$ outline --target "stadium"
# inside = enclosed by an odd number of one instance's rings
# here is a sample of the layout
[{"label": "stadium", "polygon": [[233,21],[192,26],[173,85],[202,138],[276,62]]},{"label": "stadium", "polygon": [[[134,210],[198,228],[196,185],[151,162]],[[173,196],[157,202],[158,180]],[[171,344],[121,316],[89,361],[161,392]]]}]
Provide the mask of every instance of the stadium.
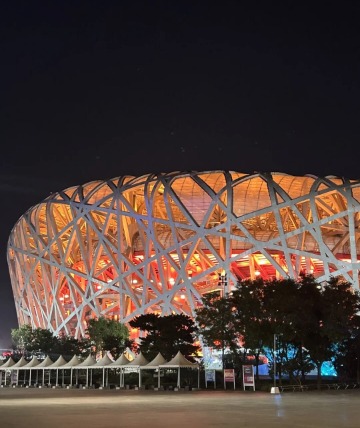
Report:
[{"label": "stadium", "polygon": [[50,329],[55,334],[63,333],[84,337],[88,319],[104,316],[126,323],[136,316],[146,313],[183,313],[193,316],[204,294],[213,292],[228,293],[239,280],[260,277],[267,279],[288,277],[297,278],[301,272],[313,274],[320,282],[338,275],[359,289],[359,261],[360,181],[331,176],[319,177],[313,175],[293,176],[278,172],[248,174],[231,171],[208,171],[204,172],[179,172],[119,177],[105,181],[96,181],[58,191],[27,211],[15,224],[8,241],[7,258],[19,324]]}]

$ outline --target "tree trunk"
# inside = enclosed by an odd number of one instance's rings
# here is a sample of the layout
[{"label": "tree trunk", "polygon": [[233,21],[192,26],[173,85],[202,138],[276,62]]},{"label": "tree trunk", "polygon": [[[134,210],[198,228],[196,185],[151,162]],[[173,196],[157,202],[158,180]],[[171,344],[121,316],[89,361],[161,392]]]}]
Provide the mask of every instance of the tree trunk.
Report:
[{"label": "tree trunk", "polygon": [[225,369],[224,356],[224,352],[225,348],[224,341],[222,341],[222,368]]},{"label": "tree trunk", "polygon": [[259,353],[256,353],[254,354],[255,358],[255,377],[258,382],[259,378]]},{"label": "tree trunk", "polygon": [[304,367],[303,355],[302,346],[301,342],[299,346],[300,358],[301,374],[301,378],[303,384],[305,381],[305,375]]},{"label": "tree trunk", "polygon": [[317,371],[317,389],[320,390],[321,388],[322,377],[321,376],[321,370],[322,362],[318,362],[316,363]]},{"label": "tree trunk", "polygon": [[281,387],[282,383],[282,363],[278,362],[280,363],[277,363],[277,368],[278,378],[278,382]]}]

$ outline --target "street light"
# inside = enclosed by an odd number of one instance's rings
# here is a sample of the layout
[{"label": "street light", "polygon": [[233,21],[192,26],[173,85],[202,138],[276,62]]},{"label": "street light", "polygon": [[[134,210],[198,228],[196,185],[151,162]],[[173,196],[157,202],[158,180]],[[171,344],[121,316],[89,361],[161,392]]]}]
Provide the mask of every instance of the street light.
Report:
[{"label": "street light", "polygon": [[279,387],[276,386],[276,334],[274,334],[274,341],[273,345],[274,351],[274,361],[273,365],[274,373],[274,385],[271,389],[271,393],[274,394],[279,394],[280,392]]},{"label": "street light", "polygon": [[226,297],[227,291],[227,274],[224,269],[219,273],[218,274],[218,286],[222,288],[223,289],[223,293]]}]

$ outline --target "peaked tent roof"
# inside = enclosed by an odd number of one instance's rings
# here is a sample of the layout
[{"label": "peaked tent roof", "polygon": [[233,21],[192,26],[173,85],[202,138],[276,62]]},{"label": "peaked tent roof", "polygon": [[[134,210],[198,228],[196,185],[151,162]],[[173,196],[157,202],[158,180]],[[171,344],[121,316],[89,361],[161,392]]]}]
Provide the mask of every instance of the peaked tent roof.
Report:
[{"label": "peaked tent roof", "polygon": [[127,366],[136,367],[144,366],[148,364],[149,362],[140,351],[140,353],[136,356],[134,360],[127,364]]},{"label": "peaked tent roof", "polygon": [[94,366],[96,364],[96,360],[92,356],[90,353],[89,355],[83,362],[79,363],[76,367],[85,367]]},{"label": "peaked tent roof", "polygon": [[61,367],[64,368],[65,368],[77,366],[80,362],[79,357],[78,359],[77,355],[74,355],[69,362],[68,362]]},{"label": "peaked tent roof", "polygon": [[103,357],[98,361],[96,363],[93,367],[102,367],[107,366],[113,363],[114,361],[111,359],[110,358],[107,353],[106,353],[104,357]]},{"label": "peaked tent roof", "polygon": [[144,368],[155,369],[159,367],[159,366],[167,363],[167,361],[160,352],[159,352],[155,358],[145,366],[144,367]]},{"label": "peaked tent roof", "polygon": [[130,360],[126,357],[124,353],[122,353],[115,362],[110,365],[113,367],[118,367],[127,366],[130,362]]},{"label": "peaked tent roof", "polygon": [[19,368],[24,366],[28,364],[28,362],[23,355],[18,362],[16,362],[13,366],[12,364],[12,368]]},{"label": "peaked tent roof", "polygon": [[178,352],[170,361],[166,363],[161,365],[161,367],[173,367],[171,368],[184,367],[197,368],[200,366],[196,363],[193,363],[186,359],[184,355],[179,351]]},{"label": "peaked tent roof", "polygon": [[50,368],[57,368],[62,366],[66,364],[67,364],[67,362],[63,357],[61,354],[59,357],[54,363],[47,367]]},{"label": "peaked tent roof", "polygon": [[40,362],[36,356],[32,356],[34,357],[24,366],[24,368],[28,368],[37,367],[40,363]]},{"label": "peaked tent roof", "polygon": [[41,362],[40,363],[37,367],[40,368],[48,367],[54,363],[49,356],[45,356],[47,357]]},{"label": "peaked tent roof", "polygon": [[8,360],[0,367],[3,368],[11,367],[16,364],[12,357],[10,356]]}]

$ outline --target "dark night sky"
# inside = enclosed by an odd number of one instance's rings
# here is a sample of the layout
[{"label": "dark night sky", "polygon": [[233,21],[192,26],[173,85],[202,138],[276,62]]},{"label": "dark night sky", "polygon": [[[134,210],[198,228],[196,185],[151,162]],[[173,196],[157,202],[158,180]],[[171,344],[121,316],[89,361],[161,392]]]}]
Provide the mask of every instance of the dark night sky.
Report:
[{"label": "dark night sky", "polygon": [[228,169],[242,172],[275,171],[297,174],[336,175],[359,179],[360,46],[359,1],[314,2],[170,1],[103,1],[19,2],[1,2],[0,11],[0,154],[1,227],[0,232],[0,348],[10,345],[10,329],[18,327],[6,260],[7,240],[13,226],[23,213],[53,192],[96,179],[179,170],[195,170]]}]

